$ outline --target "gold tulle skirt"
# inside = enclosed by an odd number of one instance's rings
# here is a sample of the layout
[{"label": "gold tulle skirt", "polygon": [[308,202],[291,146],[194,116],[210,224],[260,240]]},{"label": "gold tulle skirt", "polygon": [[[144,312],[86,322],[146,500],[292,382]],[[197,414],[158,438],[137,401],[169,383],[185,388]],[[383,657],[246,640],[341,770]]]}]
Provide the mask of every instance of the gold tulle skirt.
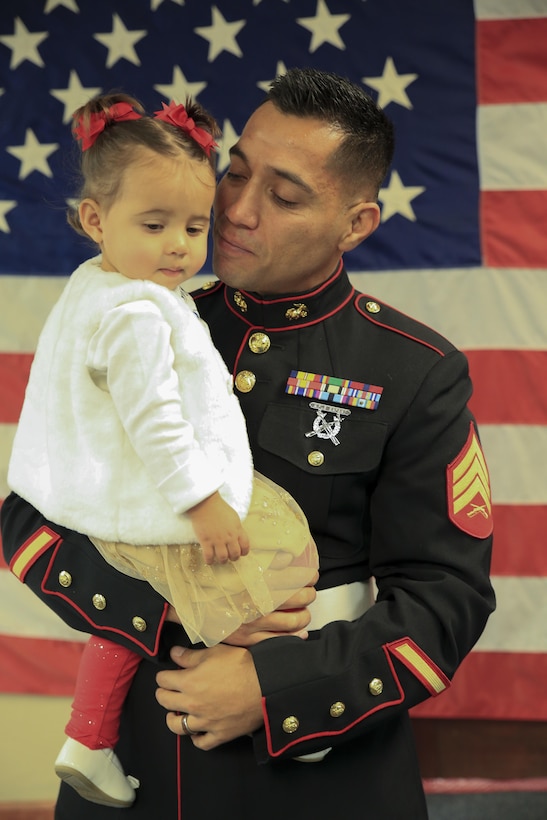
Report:
[{"label": "gold tulle skirt", "polygon": [[91,539],[106,560],[118,570],[128,575],[145,580],[175,607],[180,620],[192,642],[202,642],[209,646],[220,642],[240,626],[274,610],[294,593],[314,579],[318,566],[318,555],[305,516],[290,494],[260,474],[255,473],[252,497],[248,514],[243,523],[250,540],[250,554],[225,564],[205,565],[199,544],[141,546]]}]

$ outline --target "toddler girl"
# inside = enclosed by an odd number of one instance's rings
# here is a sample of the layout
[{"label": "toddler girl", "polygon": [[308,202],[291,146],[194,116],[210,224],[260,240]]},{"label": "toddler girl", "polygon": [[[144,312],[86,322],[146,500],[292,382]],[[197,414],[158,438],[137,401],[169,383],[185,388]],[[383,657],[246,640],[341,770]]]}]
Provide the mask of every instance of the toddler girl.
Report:
[{"label": "toddler girl", "polygon": [[[189,296],[179,286],[198,272],[206,260],[208,228],[215,189],[214,148],[219,126],[197,103],[168,106],[148,117],[139,102],[124,94],[100,95],[75,112],[73,131],[81,146],[82,187],[78,209],[69,215],[70,225],[97,244],[101,254],[84,262],[71,276],[39,339],[7,475],[10,487],[55,523],[88,534],[106,560],[124,573],[145,579],[173,605],[191,641],[214,645],[235,631],[240,625],[273,610],[315,577],[319,559],[304,516],[290,495],[253,471],[244,419],[227,370]],[[115,753],[121,708],[140,657],[119,645],[92,637],[84,650],[66,742],[56,762],[56,773],[86,798],[109,806],[129,806],[134,801],[136,781],[126,776]]]}]

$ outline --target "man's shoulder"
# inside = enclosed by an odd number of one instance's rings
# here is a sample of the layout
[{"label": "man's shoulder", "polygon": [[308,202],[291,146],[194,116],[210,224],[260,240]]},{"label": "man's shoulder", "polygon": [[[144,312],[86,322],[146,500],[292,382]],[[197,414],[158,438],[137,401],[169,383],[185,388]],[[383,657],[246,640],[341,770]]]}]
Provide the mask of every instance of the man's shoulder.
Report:
[{"label": "man's shoulder", "polygon": [[380,333],[395,334],[400,340],[407,340],[409,344],[418,344],[436,352],[441,356],[445,356],[452,352],[456,349],[451,342],[434,329],[375,297],[362,293],[357,293],[353,304],[357,314],[370,325],[374,326]]},{"label": "man's shoulder", "polygon": [[209,280],[206,280],[201,284],[199,288],[192,290],[191,294],[194,300],[202,299],[216,295],[224,289],[224,285],[219,279],[213,279]]}]

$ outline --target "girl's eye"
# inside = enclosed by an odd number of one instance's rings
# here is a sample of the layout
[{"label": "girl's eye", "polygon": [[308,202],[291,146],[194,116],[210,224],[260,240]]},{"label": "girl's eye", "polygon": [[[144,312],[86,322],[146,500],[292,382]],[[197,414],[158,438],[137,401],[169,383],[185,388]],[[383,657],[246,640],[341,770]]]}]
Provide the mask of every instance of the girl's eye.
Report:
[{"label": "girl's eye", "polygon": [[145,228],[153,232],[157,232],[157,231],[161,230],[162,226],[158,223],[145,223]]}]

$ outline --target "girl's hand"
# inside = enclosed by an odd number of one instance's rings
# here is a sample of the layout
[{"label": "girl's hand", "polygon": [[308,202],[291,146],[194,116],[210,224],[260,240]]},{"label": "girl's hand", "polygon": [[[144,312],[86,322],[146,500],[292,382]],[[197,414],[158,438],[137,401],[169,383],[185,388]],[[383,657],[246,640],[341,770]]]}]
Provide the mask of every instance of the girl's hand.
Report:
[{"label": "girl's hand", "polygon": [[240,557],[248,554],[250,546],[248,537],[235,510],[221,497],[219,493],[215,493],[187,511],[203,552],[205,564],[222,563],[229,561],[235,561]]}]

